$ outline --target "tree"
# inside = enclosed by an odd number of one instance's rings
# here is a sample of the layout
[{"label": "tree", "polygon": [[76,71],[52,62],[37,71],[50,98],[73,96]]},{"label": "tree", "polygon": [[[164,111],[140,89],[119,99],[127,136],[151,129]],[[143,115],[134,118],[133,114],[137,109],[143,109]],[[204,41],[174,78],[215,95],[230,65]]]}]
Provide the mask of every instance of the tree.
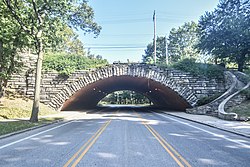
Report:
[{"label": "tree", "polygon": [[121,91],[116,91],[109,94],[104,98],[100,101],[106,102],[104,103],[115,104],[149,104],[150,102],[148,98],[142,94],[139,93],[134,91],[127,90],[123,90]]},{"label": "tree", "polygon": [[[168,39],[168,54],[170,61],[170,62],[174,62],[187,58],[195,58],[197,59],[199,55],[198,51],[195,47],[198,41],[198,25],[194,22],[190,22],[180,26],[177,30],[176,28],[172,28],[169,34]],[[156,45],[157,45],[156,53],[157,59],[158,64],[166,62],[166,37],[157,37]],[[147,45],[147,50],[146,48],[145,53],[143,56],[143,62],[148,63],[152,63],[154,50],[153,43],[151,43]]]},{"label": "tree", "polygon": [[169,40],[168,49],[169,57],[171,62],[175,62],[188,58],[193,58],[197,59],[199,55],[198,52],[198,51],[195,47],[198,41],[198,36],[197,32],[198,26],[195,22],[188,22],[178,28],[179,29],[174,28],[170,31],[168,39]]},{"label": "tree", "polygon": [[35,92],[32,111],[30,122],[37,122],[38,118],[40,95],[40,87],[41,75],[42,63],[44,54],[44,50],[48,44],[53,44],[53,42],[57,42],[59,38],[56,33],[61,30],[67,25],[76,29],[79,28],[86,32],[94,32],[94,34],[98,35],[101,28],[93,21],[94,17],[94,13],[91,7],[88,6],[87,1],[75,0],[76,1],[66,0],[58,0],[54,1],[40,0],[3,0],[4,4],[8,8],[8,13],[19,25],[25,34],[30,37],[35,47],[38,56],[37,61],[36,69],[35,88]]},{"label": "tree", "polygon": [[17,22],[13,21],[6,11],[7,11],[7,9],[4,5],[2,1],[0,3],[0,26],[1,24],[0,31],[0,98],[3,96],[4,92],[4,88],[6,87],[8,79],[10,78],[11,74],[12,74],[17,71],[22,64],[18,61],[18,51],[28,45],[27,41],[28,41],[27,37],[26,39],[20,28],[17,24]]},{"label": "tree", "polygon": [[[166,62],[166,38],[164,37],[157,37],[156,42],[156,56],[157,58],[156,63],[160,64],[164,62]],[[143,62],[146,63],[152,64],[153,63],[154,51],[154,47],[153,42],[147,45],[147,50],[146,48],[145,53],[146,54],[142,55],[143,59]]]},{"label": "tree", "polygon": [[83,44],[78,37],[79,37],[73,30],[73,29],[66,25],[63,29],[63,31],[59,31],[57,34],[58,37],[60,37],[60,39],[56,45],[54,46],[50,46],[53,48],[48,48],[54,52],[64,52],[72,54],[83,55],[81,56],[86,56],[86,51],[84,50],[84,46]]},{"label": "tree", "polygon": [[210,54],[216,58],[225,59],[229,59],[230,62],[234,62],[238,64],[238,70],[242,71],[246,62],[250,59],[249,55],[250,55],[250,19],[250,0],[221,0],[216,9],[212,12],[208,12],[201,17],[199,21],[199,32],[200,40],[197,46],[202,52]]}]

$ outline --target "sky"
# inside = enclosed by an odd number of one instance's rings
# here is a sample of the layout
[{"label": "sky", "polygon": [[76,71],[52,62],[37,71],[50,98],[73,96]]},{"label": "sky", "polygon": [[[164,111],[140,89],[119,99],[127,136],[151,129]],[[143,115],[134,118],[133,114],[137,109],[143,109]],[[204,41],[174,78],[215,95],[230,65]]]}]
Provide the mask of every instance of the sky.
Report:
[{"label": "sky", "polygon": [[156,36],[167,36],[172,28],[177,28],[187,22],[193,21],[198,22],[199,18],[207,11],[213,11],[219,2],[219,0],[101,0],[89,0],[89,5],[93,8],[95,15],[95,20],[102,28],[100,35],[95,39],[93,34],[88,34],[84,35],[84,33],[80,31],[77,32],[86,49],[89,49],[92,54],[100,55],[111,63],[119,61],[122,62],[141,62],[144,51],[149,43],[153,42],[154,29],[153,18],[154,9],[156,13]]}]

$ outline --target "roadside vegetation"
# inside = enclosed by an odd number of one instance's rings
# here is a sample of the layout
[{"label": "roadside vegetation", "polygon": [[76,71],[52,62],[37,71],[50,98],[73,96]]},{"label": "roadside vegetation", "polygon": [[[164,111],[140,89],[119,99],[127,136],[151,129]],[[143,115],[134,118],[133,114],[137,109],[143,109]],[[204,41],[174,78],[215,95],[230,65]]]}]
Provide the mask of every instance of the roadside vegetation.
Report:
[{"label": "roadside vegetation", "polygon": [[242,95],[246,96],[246,99],[249,100],[250,100],[250,88],[246,89],[242,91],[241,92]]},{"label": "roadside vegetation", "polygon": [[200,106],[207,104],[211,102],[217,98],[222,95],[222,93],[218,93],[216,94],[211,96],[203,97],[198,100],[197,105]]},{"label": "roadside vegetation", "polygon": [[37,126],[42,125],[48,124],[58,120],[59,120],[63,119],[59,117],[53,117],[49,118],[40,118],[38,122],[34,123],[31,122],[27,120],[23,120],[7,121],[1,121],[0,119],[0,136],[3,135],[8,134],[14,132],[20,131]]},{"label": "roadside vegetation", "polygon": [[[68,0],[46,1],[42,3],[35,1],[12,1],[4,0],[0,2],[0,23],[1,27],[0,32],[0,100],[3,95],[11,75],[22,68],[22,64],[18,59],[18,53],[29,50],[33,53],[37,53],[36,82],[35,93],[33,107],[26,109],[22,106],[9,108],[1,108],[0,118],[28,117],[32,114],[30,121],[34,122],[38,121],[38,115],[43,113],[42,108],[39,103],[41,67],[47,71],[57,71],[62,75],[68,76],[76,70],[82,70],[104,66],[108,63],[101,55],[94,55],[85,49],[83,43],[79,38],[75,30],[81,30],[85,33],[93,33],[96,38],[101,31],[101,27],[95,22],[93,9],[89,6],[88,1],[72,1]],[[250,61],[250,54],[249,45],[250,37],[249,33],[250,21],[250,5],[249,0],[224,0],[219,2],[218,6],[213,11],[207,12],[201,16],[198,22],[193,21],[185,23],[178,27],[173,27],[167,36],[158,36],[156,40],[156,62],[154,62],[154,42],[148,44],[142,57],[143,63],[156,64],[162,67],[170,67],[189,72],[195,75],[201,75],[210,78],[223,78],[223,69],[218,66],[220,64],[224,67],[237,67],[238,71],[243,71],[250,74],[249,66],[247,70],[246,68]],[[202,104],[213,99],[211,96],[210,99],[203,99]]]},{"label": "roadside vegetation", "polygon": [[250,78],[250,68],[249,67],[245,69],[244,72],[245,73],[249,75]]},{"label": "roadside vegetation", "polygon": [[[63,118],[60,117],[52,117],[40,118],[38,122],[36,123],[32,123],[28,121],[31,113],[32,103],[32,101],[28,99],[16,98],[4,98],[3,101],[4,101],[3,105],[0,106],[0,135],[2,135],[22,130],[40,125],[47,124]],[[53,110],[46,106],[42,104],[41,105],[41,111],[39,112],[39,116],[46,116],[56,114],[59,112]]]},{"label": "roadside vegetation", "polygon": [[236,113],[241,116],[243,116],[250,117],[250,100],[246,100],[248,101],[245,101],[239,105],[231,107],[231,108],[227,110],[227,112],[231,112]]},{"label": "roadside vegetation", "polygon": [[197,76],[204,76],[209,78],[224,79],[224,68],[218,65],[211,64],[199,63],[194,59],[184,59],[172,65],[173,68],[187,72],[189,72],[194,75]]},{"label": "roadside vegetation", "polygon": [[[233,68],[245,73],[250,74],[249,66],[250,60],[250,56],[249,43],[244,42],[250,40],[249,32],[250,20],[250,14],[249,10],[250,6],[249,0],[245,1],[241,0],[224,0],[219,2],[218,6],[213,11],[207,12],[201,16],[198,22],[192,22],[183,23],[181,26],[172,28],[168,36],[158,36],[156,40],[156,61],[154,61],[154,41],[148,44],[144,54],[142,56],[143,63],[155,64],[161,67],[171,67],[180,70],[189,72],[194,75],[204,76],[210,78],[217,78],[222,79],[224,78],[223,69],[229,68],[229,69]],[[207,97],[202,98],[198,101],[198,105],[204,105],[214,100],[218,95]]]},{"label": "roadside vegetation", "polygon": [[[4,105],[0,107],[0,120],[7,119],[15,119],[26,118],[26,119],[30,117],[32,105],[32,100],[20,98],[4,98],[3,100],[2,98],[3,104]],[[47,106],[43,104],[41,104],[41,108],[40,106],[41,112],[39,112],[39,116],[54,114],[58,113],[58,112],[53,110]]]},{"label": "roadside vegetation", "polygon": [[4,0],[0,2],[0,25],[1,23],[0,36],[0,98],[2,97],[4,89],[7,85],[7,81],[14,72],[18,70],[16,61],[19,52],[22,52],[26,50],[30,50],[37,55],[35,82],[34,98],[32,112],[30,119],[31,122],[37,122],[38,120],[40,93],[40,84],[43,60],[44,58],[44,54],[49,51],[56,52],[63,51],[69,53],[76,51],[79,55],[83,55],[83,43],[78,39],[78,35],[74,33],[74,30],[80,30],[84,33],[93,33],[95,37],[99,35],[101,28],[94,20],[94,10],[88,5],[88,1],[82,1],[78,0],[74,1],[67,0],[47,1],[39,2],[41,1],[14,1]]},{"label": "roadside vegetation", "polygon": [[96,56],[96,57],[93,55],[85,56],[77,54],[71,54],[63,52],[58,52],[56,53],[49,53],[45,55],[45,57],[43,65],[43,69],[46,71],[56,71],[60,73],[62,75],[68,76],[72,73],[78,70],[84,70],[88,69],[101,67],[107,65],[108,63],[106,59],[102,59],[102,57],[100,56]]}]

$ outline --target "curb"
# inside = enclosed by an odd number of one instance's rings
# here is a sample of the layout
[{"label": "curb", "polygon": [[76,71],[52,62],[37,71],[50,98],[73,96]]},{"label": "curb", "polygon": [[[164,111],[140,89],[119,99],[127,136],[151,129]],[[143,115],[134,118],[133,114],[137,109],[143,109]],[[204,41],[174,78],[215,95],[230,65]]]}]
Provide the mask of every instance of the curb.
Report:
[{"label": "curb", "polygon": [[164,112],[162,112],[162,113],[172,116],[186,120],[190,121],[204,125],[214,128],[227,132],[242,136],[248,138],[250,138],[250,135],[235,131],[220,127],[216,126],[212,124],[202,122],[191,119],[176,115]]},{"label": "curb", "polygon": [[0,139],[3,139],[14,135],[22,133],[36,129],[44,127],[50,125],[62,122],[63,121],[65,120],[63,119],[58,119],[60,120],[56,120],[46,124],[47,123],[39,125],[25,129],[13,132],[3,135],[0,136]]},{"label": "curb", "polygon": [[[18,134],[22,133],[36,129],[40,128],[54,124],[59,123],[63,121],[67,122],[71,120],[67,120],[67,116],[64,116],[63,118],[53,121],[49,123],[46,123],[32,127],[25,129],[17,131],[3,135],[0,135],[0,139],[2,139]],[[41,118],[43,118],[42,116]]]}]

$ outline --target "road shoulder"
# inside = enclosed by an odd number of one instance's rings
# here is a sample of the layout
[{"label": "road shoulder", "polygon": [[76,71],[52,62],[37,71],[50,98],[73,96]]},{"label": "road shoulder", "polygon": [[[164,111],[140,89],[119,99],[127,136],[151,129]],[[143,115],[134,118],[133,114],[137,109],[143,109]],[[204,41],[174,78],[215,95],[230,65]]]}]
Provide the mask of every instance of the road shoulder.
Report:
[{"label": "road shoulder", "polygon": [[218,118],[210,116],[204,115],[200,115],[190,114],[183,112],[171,112],[161,111],[164,113],[168,115],[169,115],[187,120],[201,124],[209,126],[215,128],[232,133],[243,136],[249,138],[250,138],[250,124],[246,122],[234,121],[230,121],[222,120]]}]

